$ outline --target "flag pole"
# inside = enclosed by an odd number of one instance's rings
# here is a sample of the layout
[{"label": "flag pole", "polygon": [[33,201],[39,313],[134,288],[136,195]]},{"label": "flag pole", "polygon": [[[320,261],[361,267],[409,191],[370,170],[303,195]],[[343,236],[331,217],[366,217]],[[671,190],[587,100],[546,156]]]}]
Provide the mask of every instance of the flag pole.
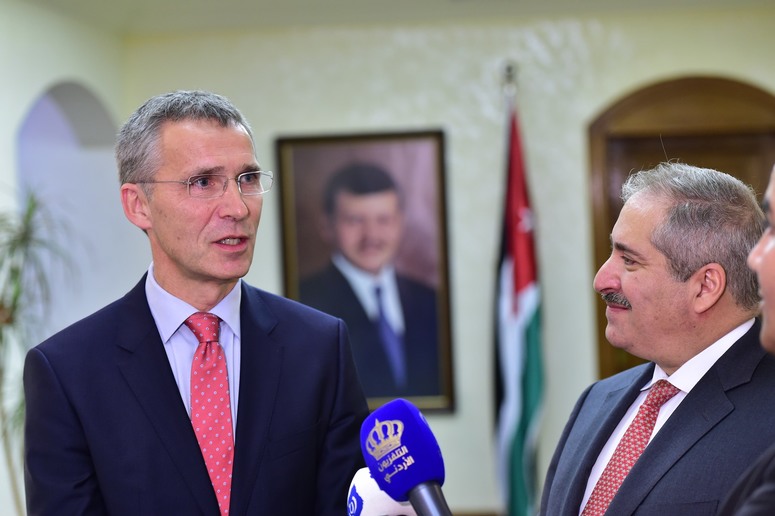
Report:
[{"label": "flag pole", "polygon": [[505,64],[502,83],[502,89],[506,98],[509,103],[513,102],[516,96],[517,82],[517,67],[513,62],[509,61]]},{"label": "flag pole", "polygon": [[542,402],[542,376],[540,310],[541,301],[534,242],[534,223],[526,178],[525,164],[516,112],[517,66],[510,62],[505,65],[502,86],[508,107],[506,171],[504,214],[496,298],[496,358],[499,362],[496,368],[497,383],[496,394],[499,399],[498,448],[499,469],[498,473],[505,496],[506,513],[510,516],[528,516],[534,514],[538,504],[536,465],[537,438]]}]

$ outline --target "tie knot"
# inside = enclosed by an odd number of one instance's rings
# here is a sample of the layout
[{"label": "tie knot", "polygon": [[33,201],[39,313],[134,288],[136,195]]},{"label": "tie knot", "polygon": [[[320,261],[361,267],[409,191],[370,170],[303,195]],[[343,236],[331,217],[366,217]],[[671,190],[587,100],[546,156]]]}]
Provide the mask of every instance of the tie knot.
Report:
[{"label": "tie knot", "polygon": [[220,318],[213,314],[202,312],[198,312],[193,314],[185,321],[185,325],[193,332],[200,344],[206,342],[218,342],[219,338],[219,332]]},{"label": "tie knot", "polygon": [[647,405],[658,409],[666,402],[678,393],[680,390],[667,381],[665,380],[658,380],[651,388],[644,402]]}]

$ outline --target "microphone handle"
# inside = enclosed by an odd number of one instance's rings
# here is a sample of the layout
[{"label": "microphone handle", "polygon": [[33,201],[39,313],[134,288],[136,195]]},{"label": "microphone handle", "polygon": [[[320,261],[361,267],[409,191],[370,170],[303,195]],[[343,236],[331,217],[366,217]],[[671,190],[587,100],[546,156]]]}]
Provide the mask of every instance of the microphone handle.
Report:
[{"label": "microphone handle", "polygon": [[413,508],[418,516],[453,516],[449,508],[442,492],[441,487],[438,482],[424,482],[413,488],[409,493],[409,500]]}]

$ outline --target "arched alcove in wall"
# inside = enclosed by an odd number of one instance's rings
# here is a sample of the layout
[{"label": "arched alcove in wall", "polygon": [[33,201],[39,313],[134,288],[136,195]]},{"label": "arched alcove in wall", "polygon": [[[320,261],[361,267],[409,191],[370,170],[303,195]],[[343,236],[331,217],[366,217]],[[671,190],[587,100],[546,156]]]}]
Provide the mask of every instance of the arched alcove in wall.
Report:
[{"label": "arched alcove in wall", "polygon": [[84,86],[71,82],[56,84],[41,95],[31,107],[20,128],[17,142],[20,206],[29,190],[35,193],[52,224],[44,228],[44,238],[60,247],[69,265],[63,266],[61,260],[54,258],[47,265],[50,299],[44,311],[36,315],[41,319],[33,339],[43,338],[92,312],[126,292],[138,279],[150,261],[146,236],[126,220],[120,205],[119,185],[113,153],[116,125],[99,99]]}]

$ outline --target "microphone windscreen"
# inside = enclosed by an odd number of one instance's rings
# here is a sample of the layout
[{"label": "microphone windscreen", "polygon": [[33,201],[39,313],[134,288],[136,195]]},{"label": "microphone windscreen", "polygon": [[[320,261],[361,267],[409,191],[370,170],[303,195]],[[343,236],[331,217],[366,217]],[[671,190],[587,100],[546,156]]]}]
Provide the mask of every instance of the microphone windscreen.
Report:
[{"label": "microphone windscreen", "polygon": [[409,502],[397,502],[380,489],[367,468],[362,468],[356,472],[350,485],[348,497],[348,516],[417,516],[415,511]]},{"label": "microphone windscreen", "polygon": [[362,451],[366,464],[378,486],[393,499],[400,501],[407,501],[411,490],[422,483],[433,482],[443,485],[445,475],[442,455],[438,443],[422,413],[411,403],[403,399],[395,399],[372,412],[363,422],[360,435]]}]

